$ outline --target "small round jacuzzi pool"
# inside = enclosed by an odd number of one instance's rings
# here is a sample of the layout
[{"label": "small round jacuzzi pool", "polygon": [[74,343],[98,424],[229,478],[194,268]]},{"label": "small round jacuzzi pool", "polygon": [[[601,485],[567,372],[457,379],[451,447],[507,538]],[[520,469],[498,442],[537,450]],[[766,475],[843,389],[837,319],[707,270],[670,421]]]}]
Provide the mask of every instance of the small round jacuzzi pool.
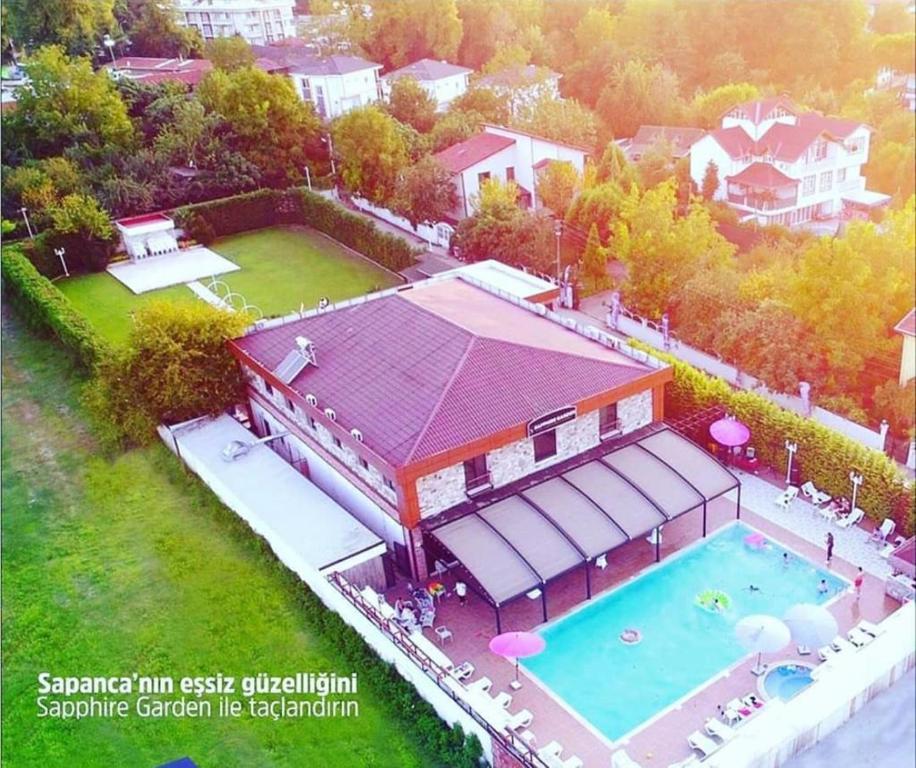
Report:
[{"label": "small round jacuzzi pool", "polygon": [[814,681],[811,675],[813,667],[809,665],[795,662],[784,662],[771,667],[760,681],[760,691],[767,698],[778,698],[786,701],[792,698]]}]

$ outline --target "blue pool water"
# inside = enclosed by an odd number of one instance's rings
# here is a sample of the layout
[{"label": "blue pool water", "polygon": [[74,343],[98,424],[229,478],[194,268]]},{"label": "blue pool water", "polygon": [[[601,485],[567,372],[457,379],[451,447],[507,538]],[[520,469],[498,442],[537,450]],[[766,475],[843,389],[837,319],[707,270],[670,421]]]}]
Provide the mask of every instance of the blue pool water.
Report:
[{"label": "blue pool water", "polygon": [[790,699],[813,682],[811,675],[811,668],[803,665],[785,664],[772,668],[764,677],[764,687],[768,696],[785,700]]},{"label": "blue pool water", "polygon": [[[750,614],[766,614],[781,617],[790,606],[800,602],[823,603],[848,586],[847,582],[791,553],[788,567],[782,564],[784,548],[771,540],[763,549],[753,549],[744,544],[744,538],[755,531],[737,522],[657,567],[540,631],[546,642],[546,651],[522,663],[568,705],[612,741],[621,737],[748,654],[734,638],[735,622]],[[721,590],[730,597],[730,607],[719,614],[696,606],[695,596],[707,589]],[[636,628],[643,636],[636,645],[625,645],[618,636],[626,628]],[[825,578],[829,588],[827,594],[818,594],[818,583]],[[755,686],[748,678],[748,691]],[[748,590],[752,583],[759,591]]]}]

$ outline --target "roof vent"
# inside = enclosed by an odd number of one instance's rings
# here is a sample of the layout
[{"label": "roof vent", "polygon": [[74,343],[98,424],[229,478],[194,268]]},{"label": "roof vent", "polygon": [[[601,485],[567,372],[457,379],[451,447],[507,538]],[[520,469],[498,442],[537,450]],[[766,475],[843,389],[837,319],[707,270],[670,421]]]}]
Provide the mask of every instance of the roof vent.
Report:
[{"label": "roof vent", "polygon": [[336,411],[328,406],[324,411],[326,417],[332,421],[336,421]]},{"label": "roof vent", "polygon": [[318,407],[318,401],[317,397],[313,394],[309,393],[305,397],[307,404],[313,407]]},{"label": "roof vent", "polygon": [[364,440],[362,432],[358,429],[354,428],[350,430],[351,436],[359,442],[362,443]]},{"label": "roof vent", "polygon": [[289,384],[309,365],[317,366],[317,358],[313,343],[307,338],[300,336],[295,338],[297,349],[289,352],[273,372],[284,384]]}]

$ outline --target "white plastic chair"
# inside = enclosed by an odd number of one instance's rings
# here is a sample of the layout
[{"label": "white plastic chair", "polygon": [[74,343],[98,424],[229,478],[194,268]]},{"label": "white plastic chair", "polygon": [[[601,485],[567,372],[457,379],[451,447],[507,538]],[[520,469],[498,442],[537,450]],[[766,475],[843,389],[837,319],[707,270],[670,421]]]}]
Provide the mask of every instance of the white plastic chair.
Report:
[{"label": "white plastic chair", "polygon": [[873,531],[870,538],[870,541],[877,544],[883,544],[893,533],[896,527],[896,523],[891,518],[886,518],[882,523],[880,527]]},{"label": "white plastic chair", "polygon": [[847,529],[859,523],[864,517],[864,511],[860,508],[856,507],[850,514],[845,517],[841,518],[836,521],[836,524],[841,528]]},{"label": "white plastic chair", "polygon": [[774,500],[775,505],[782,507],[784,510],[788,510],[791,504],[797,497],[799,492],[799,488],[791,485],[786,488],[787,489]]}]

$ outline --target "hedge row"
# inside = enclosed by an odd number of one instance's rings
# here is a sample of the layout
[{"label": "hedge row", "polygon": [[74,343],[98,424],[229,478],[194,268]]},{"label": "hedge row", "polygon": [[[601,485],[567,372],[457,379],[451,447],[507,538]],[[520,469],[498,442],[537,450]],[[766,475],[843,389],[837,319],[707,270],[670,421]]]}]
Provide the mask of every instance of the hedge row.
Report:
[{"label": "hedge row", "polygon": [[283,191],[267,189],[184,207],[177,211],[178,220],[195,240],[206,244],[215,238],[250,230],[279,225],[302,224],[310,226],[357,251],[386,269],[397,272],[415,264],[417,251],[401,238],[379,230],[370,220],[349,211],[338,204],[304,188],[293,188]]},{"label": "hedge row", "polygon": [[28,324],[33,328],[56,337],[84,368],[90,371],[109,350],[107,343],[101,339],[83,316],[73,306],[69,300],[52,282],[42,275],[22,252],[20,246],[11,246],[4,249],[0,255],[0,269],[6,294]]},{"label": "hedge row", "polygon": [[813,420],[779,407],[757,393],[734,389],[726,382],[638,341],[631,340],[629,344],[673,365],[674,383],[666,389],[665,416],[676,418],[713,405],[720,405],[747,425],[751,431],[751,441],[761,462],[772,467],[784,466],[786,459],[785,440],[791,440],[799,445],[795,458],[803,481],[809,481],[834,496],[851,495],[850,470],[863,474],[864,480],[858,491],[857,504],[871,520],[878,522],[891,516],[906,535],[914,533],[914,488],[908,487],[894,462],[882,452],[864,447],[859,443]]}]

